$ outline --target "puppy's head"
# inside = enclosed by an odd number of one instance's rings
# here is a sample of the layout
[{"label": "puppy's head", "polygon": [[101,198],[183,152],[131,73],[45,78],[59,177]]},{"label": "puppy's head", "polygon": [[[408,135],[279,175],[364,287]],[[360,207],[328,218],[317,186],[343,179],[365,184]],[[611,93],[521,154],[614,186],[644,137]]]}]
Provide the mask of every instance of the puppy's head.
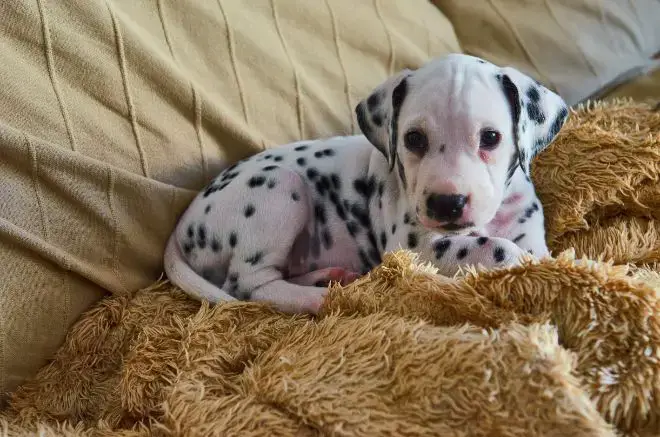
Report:
[{"label": "puppy's head", "polygon": [[562,98],[513,68],[501,68],[473,56],[453,54],[430,62],[416,71],[404,70],[387,80],[356,106],[356,114],[359,126],[364,135],[387,159],[390,171],[396,171],[409,200],[416,209],[420,223],[430,228],[461,233],[484,225],[492,220],[500,206],[511,178],[519,167],[528,176],[531,160],[552,142],[568,116],[568,109]]}]

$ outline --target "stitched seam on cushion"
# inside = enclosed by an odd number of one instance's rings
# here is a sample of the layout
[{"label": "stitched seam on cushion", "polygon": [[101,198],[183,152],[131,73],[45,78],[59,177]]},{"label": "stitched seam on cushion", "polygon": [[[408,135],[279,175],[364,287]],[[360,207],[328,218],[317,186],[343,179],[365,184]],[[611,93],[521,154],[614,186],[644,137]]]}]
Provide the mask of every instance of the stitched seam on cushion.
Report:
[{"label": "stitched seam on cushion", "polygon": [[498,8],[495,4],[493,0],[488,0],[488,1],[493,9],[499,16],[502,21],[506,23],[509,29],[516,39],[516,42],[526,56],[527,60],[533,67],[542,78],[542,81],[548,84],[553,88],[557,90],[556,84],[543,74],[524,45],[522,43],[522,38],[518,33],[515,28],[507,19],[505,15]]},{"label": "stitched seam on cushion", "polygon": [[45,9],[43,5],[43,0],[37,0],[37,4],[41,22],[42,32],[44,43],[44,52],[49,76],[52,88],[57,100],[60,111],[69,140],[71,149],[77,152],[77,147],[74,135],[72,130],[70,118],[62,97],[62,93],[57,78],[51,36],[46,15]]},{"label": "stitched seam on cushion", "polygon": [[350,87],[348,75],[344,60],[341,54],[339,33],[336,18],[328,0],[324,0],[330,16],[333,35],[333,39],[335,44],[336,52],[339,63],[342,73],[345,85],[344,88],[345,95],[348,108],[348,113],[350,116],[350,120],[351,132],[355,132],[356,127],[353,115],[353,109],[350,96]]},{"label": "stitched seam on cushion", "polygon": [[138,152],[144,177],[150,178],[149,171],[139,132],[134,103],[130,91],[127,68],[127,62],[123,38],[119,24],[115,13],[110,4],[110,0],[106,0],[106,5],[110,15],[112,23],[120,69],[127,107],[136,145]]},{"label": "stitched seam on cushion", "polygon": [[108,184],[106,192],[107,196],[108,206],[111,218],[113,229],[113,240],[112,253],[111,268],[123,292],[127,294],[127,288],[123,281],[123,277],[120,275],[119,262],[119,247],[120,243],[119,228],[119,224],[114,205],[115,179],[115,174],[112,168],[108,166]]},{"label": "stitched seam on cushion", "polygon": [[272,13],[276,29],[286,56],[293,70],[294,78],[294,84],[296,91],[296,102],[298,123],[299,135],[299,140],[305,139],[304,131],[302,97],[300,81],[299,75],[285,39],[283,35],[275,5],[275,0],[271,0]]},{"label": "stitched seam on cushion", "polygon": [[25,143],[29,153],[32,166],[32,181],[40,217],[43,236],[47,242],[50,238],[47,223],[47,219],[44,208],[43,200],[39,186],[39,171],[38,158],[36,149],[26,135],[23,135]]},{"label": "stitched seam on cushion", "polygon": [[[202,125],[202,120],[201,103],[196,89],[192,80],[188,80],[192,95],[192,103],[194,115],[194,126],[196,133],[201,158],[202,170],[202,184],[205,184],[207,180],[208,170],[208,166],[206,154],[204,152],[203,141],[201,133]],[[170,37],[166,26],[162,4],[162,0],[157,0],[157,7],[161,26],[167,46],[171,56],[175,63],[180,64],[178,59],[174,52]]]},{"label": "stitched seam on cushion", "polygon": [[382,12],[380,8],[380,4],[379,0],[374,0],[374,7],[377,15],[382,24],[386,37],[389,47],[388,73],[388,75],[392,75],[395,73],[394,69],[395,63],[394,61],[395,57],[393,40],[388,28],[387,24],[384,19]]},{"label": "stitched seam on cushion", "polygon": [[[581,46],[577,42],[574,38],[569,38],[582,56],[585,63],[594,77],[598,77],[597,71],[587,57]],[[558,27],[562,29],[565,34],[570,36],[570,34],[567,30],[561,23],[558,19],[554,11],[551,6],[547,0],[542,0],[551,17],[556,22]],[[603,11],[600,4],[601,16]]]},{"label": "stitched seam on cushion", "polygon": [[[246,101],[246,97],[238,67],[237,58],[235,48],[235,42],[234,35],[231,29],[225,8],[222,3],[222,0],[217,0],[217,3],[223,18],[225,24],[228,48],[231,63],[242,107],[244,119],[247,126],[249,127],[250,121]],[[262,142],[263,149],[266,144]]]}]

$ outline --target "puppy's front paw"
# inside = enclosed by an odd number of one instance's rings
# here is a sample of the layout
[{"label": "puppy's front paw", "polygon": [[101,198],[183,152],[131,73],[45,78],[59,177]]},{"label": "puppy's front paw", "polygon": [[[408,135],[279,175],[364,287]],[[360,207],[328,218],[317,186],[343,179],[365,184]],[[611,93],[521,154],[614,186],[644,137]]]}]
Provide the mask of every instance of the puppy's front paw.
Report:
[{"label": "puppy's front paw", "polygon": [[328,293],[328,288],[314,287],[312,291],[307,295],[303,297],[304,301],[300,303],[303,311],[308,313],[312,315],[317,315],[319,312],[323,304]]},{"label": "puppy's front paw", "polygon": [[437,240],[432,246],[435,253],[436,264],[444,274],[456,272],[459,266],[475,266],[480,265],[486,268],[504,268],[519,264],[527,253],[526,251],[508,239],[493,237],[448,237]]}]

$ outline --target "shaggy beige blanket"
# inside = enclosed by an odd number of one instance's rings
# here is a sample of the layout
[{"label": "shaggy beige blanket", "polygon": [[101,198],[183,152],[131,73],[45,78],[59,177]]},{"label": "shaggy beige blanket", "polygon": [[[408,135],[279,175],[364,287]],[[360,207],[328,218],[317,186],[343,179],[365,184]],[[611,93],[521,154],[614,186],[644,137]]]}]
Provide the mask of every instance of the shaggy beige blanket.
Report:
[{"label": "shaggy beige blanket", "polygon": [[[10,410],[0,417],[0,431],[10,435],[117,436],[169,435],[268,436],[572,436],[659,435],[660,429],[660,317],[658,299],[660,276],[656,269],[660,254],[660,115],[647,104],[617,101],[577,108],[554,144],[535,161],[533,177],[546,211],[549,244],[557,258],[540,261],[529,259],[524,265],[505,270],[470,270],[452,279],[436,275],[432,267],[420,264],[411,251],[392,252],[369,274],[346,287],[334,286],[319,317],[285,316],[261,304],[238,302],[210,307],[191,300],[164,282],[130,296],[108,298],[81,318],[52,362],[13,396]],[[591,258],[614,259],[614,263],[576,263],[570,248]]]}]

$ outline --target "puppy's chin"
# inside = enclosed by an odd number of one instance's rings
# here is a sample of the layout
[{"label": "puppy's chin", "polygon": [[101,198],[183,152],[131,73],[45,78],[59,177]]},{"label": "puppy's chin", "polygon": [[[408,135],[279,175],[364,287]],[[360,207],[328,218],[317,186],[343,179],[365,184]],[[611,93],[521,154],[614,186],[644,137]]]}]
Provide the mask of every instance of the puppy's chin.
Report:
[{"label": "puppy's chin", "polygon": [[427,217],[423,215],[418,215],[418,220],[421,225],[428,229],[440,232],[444,234],[455,235],[466,235],[475,230],[476,228],[474,224],[472,223],[459,224],[455,223],[441,223]]}]

